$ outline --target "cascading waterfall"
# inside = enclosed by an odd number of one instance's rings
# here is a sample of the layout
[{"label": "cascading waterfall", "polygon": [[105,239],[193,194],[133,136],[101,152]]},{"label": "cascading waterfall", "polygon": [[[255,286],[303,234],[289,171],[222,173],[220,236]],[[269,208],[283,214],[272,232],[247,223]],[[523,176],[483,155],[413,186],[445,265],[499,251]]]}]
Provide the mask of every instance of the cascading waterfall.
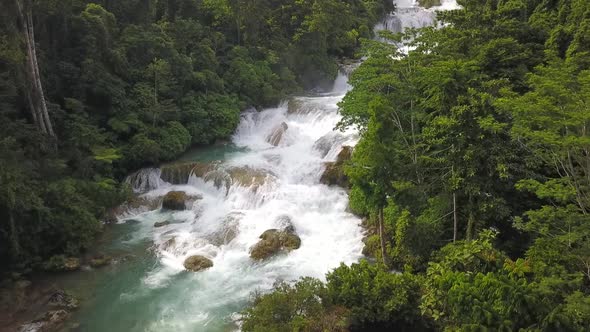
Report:
[{"label": "cascading waterfall", "polygon": [[[363,232],[359,219],[347,211],[348,199],[345,189],[320,184],[320,177],[327,161],[334,161],[344,145],[354,145],[358,139],[356,131],[336,132],[334,128],[340,119],[337,105],[349,88],[346,75],[342,73],[338,77],[331,92],[295,98],[273,109],[245,112],[232,141],[240,149],[226,155],[224,160],[216,163],[185,162],[181,165],[168,165],[158,169],[144,169],[130,176],[127,182],[147,201],[156,201],[170,191],[183,191],[196,198],[188,210],[173,212],[159,209],[130,216],[128,211],[119,222],[134,226],[132,234],[124,238],[125,244],[131,246],[137,243],[152,243],[153,255],[121,275],[111,276],[92,305],[82,308],[76,319],[81,322],[84,331],[224,331],[234,329],[237,315],[255,291],[269,291],[278,280],[292,280],[307,276],[324,279],[325,273],[342,263],[350,264],[361,258]],[[300,249],[261,262],[253,261],[248,252],[265,230],[282,227],[285,216],[289,217],[301,241]],[[434,9],[428,10],[417,7],[414,0],[397,0],[398,12],[392,14],[375,28],[398,32],[407,27],[419,27],[432,24]],[[192,255],[202,255],[211,259],[214,265],[210,269],[196,273],[187,272],[183,266],[184,259]],[[456,4],[453,0],[443,0],[442,9],[453,9]],[[168,221],[167,226],[155,228],[154,222]]]}]

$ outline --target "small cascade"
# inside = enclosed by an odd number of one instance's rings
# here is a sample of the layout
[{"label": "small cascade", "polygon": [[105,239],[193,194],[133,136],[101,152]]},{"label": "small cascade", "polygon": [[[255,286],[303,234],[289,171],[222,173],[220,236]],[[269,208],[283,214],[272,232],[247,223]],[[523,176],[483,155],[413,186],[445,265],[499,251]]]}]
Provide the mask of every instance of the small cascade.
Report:
[{"label": "small cascade", "polygon": [[191,162],[185,163],[176,163],[164,165],[160,168],[161,172],[160,176],[162,180],[171,184],[179,185],[182,184],[187,184],[190,176],[194,169],[199,166],[199,163]]},{"label": "small cascade", "polygon": [[152,190],[157,189],[162,186],[165,182],[161,178],[161,172],[159,168],[144,168],[130,175],[125,179],[125,183],[129,184],[133,191],[137,193],[143,193]]}]

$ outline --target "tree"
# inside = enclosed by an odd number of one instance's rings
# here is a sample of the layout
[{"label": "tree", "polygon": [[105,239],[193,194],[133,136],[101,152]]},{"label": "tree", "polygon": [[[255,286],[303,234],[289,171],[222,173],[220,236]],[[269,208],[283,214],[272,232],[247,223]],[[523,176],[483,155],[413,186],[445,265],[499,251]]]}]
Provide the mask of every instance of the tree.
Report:
[{"label": "tree", "polygon": [[26,52],[25,70],[27,78],[27,85],[25,86],[26,96],[33,120],[41,132],[55,138],[55,134],[53,127],[48,111],[39,68],[35,38],[33,19],[33,5],[32,0],[14,0],[15,2],[19,30],[24,40],[25,54]]}]

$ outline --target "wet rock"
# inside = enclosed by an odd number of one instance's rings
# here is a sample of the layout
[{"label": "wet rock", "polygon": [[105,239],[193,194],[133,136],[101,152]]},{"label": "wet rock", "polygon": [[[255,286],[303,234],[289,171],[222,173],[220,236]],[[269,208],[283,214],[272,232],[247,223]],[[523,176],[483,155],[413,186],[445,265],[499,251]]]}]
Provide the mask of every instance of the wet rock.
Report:
[{"label": "wet rock", "polygon": [[193,169],[198,163],[187,162],[189,163],[177,163],[164,165],[160,167],[161,172],[160,176],[162,180],[172,184],[178,185],[183,184],[187,184],[191,173]]},{"label": "wet rock", "polygon": [[208,182],[212,182],[215,187],[219,189],[224,188],[226,192],[230,189],[232,182],[231,176],[224,170],[219,169],[217,170],[211,171],[207,173],[202,177],[204,181]]},{"label": "wet rock", "polygon": [[143,193],[160,187],[162,183],[160,176],[161,174],[160,169],[154,168],[145,168],[139,170],[136,172],[129,175],[125,180],[126,183],[129,184],[135,193]]},{"label": "wet rock", "polygon": [[347,161],[351,159],[352,155],[352,147],[344,146],[341,151],[338,155],[336,162],[331,162],[325,163],[326,168],[320,179],[320,182],[327,185],[336,185],[344,188],[348,188],[349,184],[348,179],[344,172],[344,166]]},{"label": "wet rock", "polygon": [[167,220],[165,221],[155,222],[154,225],[155,228],[160,228],[171,224],[171,222]]},{"label": "wet rock", "polygon": [[188,270],[193,272],[197,272],[208,269],[209,268],[213,266],[213,262],[209,259],[203,256],[198,255],[194,255],[187,258],[184,262],[184,267]]},{"label": "wet rock", "polygon": [[302,103],[300,100],[296,99],[290,99],[288,102],[288,114],[296,114],[300,113],[302,107]]},{"label": "wet rock", "polygon": [[94,268],[98,268],[106,266],[111,264],[112,260],[113,259],[109,256],[102,254],[101,254],[91,258],[89,261],[89,265]]},{"label": "wet rock", "polygon": [[267,142],[274,146],[278,146],[280,143],[285,133],[288,129],[288,125],[284,122],[282,122],[279,126],[274,129],[273,131],[266,139]]},{"label": "wet rock", "polygon": [[48,306],[54,308],[70,310],[74,310],[78,308],[79,304],[77,299],[62,290],[58,290],[51,295],[48,301]]},{"label": "wet rock", "polygon": [[279,216],[276,220],[277,225],[278,224],[280,230],[290,233],[295,233],[295,228],[290,217],[287,215],[281,215],[283,216]]},{"label": "wet rock", "polygon": [[339,133],[332,132],[319,138],[314,144],[313,147],[316,151],[320,152],[320,155],[323,159],[329,153],[333,146],[343,143],[346,139],[346,137]]},{"label": "wet rock", "polygon": [[188,195],[182,191],[171,191],[166,194],[163,199],[162,204],[162,209],[169,210],[181,211],[187,209],[187,204],[203,198],[202,196],[194,195]]},{"label": "wet rock", "polygon": [[47,271],[56,272],[67,272],[79,270],[81,266],[79,258],[71,257],[67,257],[60,255],[56,256],[52,256],[47,262],[43,263],[43,269]]},{"label": "wet rock", "polygon": [[236,238],[239,232],[239,220],[243,215],[243,213],[233,213],[226,216],[222,222],[221,229],[213,233],[209,237],[209,239],[213,245],[220,246],[229,244],[232,240]]},{"label": "wet rock", "polygon": [[219,166],[221,162],[219,161],[213,161],[215,162],[203,163],[191,163],[193,164],[193,168],[191,170],[191,175],[202,178],[208,173],[218,169]]},{"label": "wet rock", "polygon": [[276,176],[267,170],[260,169],[256,169],[246,166],[242,167],[233,167],[228,170],[233,185],[238,185],[244,187],[253,187],[254,190],[267,183],[267,182],[276,180]]},{"label": "wet rock", "polygon": [[291,231],[274,229],[269,229],[263,233],[260,237],[261,240],[251,248],[250,257],[255,260],[264,260],[279,254],[289,252],[297,249],[301,246],[301,241],[298,235]]},{"label": "wet rock", "polygon": [[55,331],[59,330],[70,315],[69,311],[63,310],[54,310],[44,313],[43,315],[31,322],[23,325],[19,330],[19,332],[44,332]]},{"label": "wet rock", "polygon": [[128,217],[139,214],[145,212],[158,209],[158,208],[162,202],[162,197],[142,196],[135,196],[128,201],[121,205],[115,208],[111,209],[107,212],[106,221],[108,223],[116,223],[120,219]]},{"label": "wet rock", "polygon": [[173,249],[176,245],[176,238],[174,237],[172,237],[161,244],[160,247],[161,250],[168,250]]}]

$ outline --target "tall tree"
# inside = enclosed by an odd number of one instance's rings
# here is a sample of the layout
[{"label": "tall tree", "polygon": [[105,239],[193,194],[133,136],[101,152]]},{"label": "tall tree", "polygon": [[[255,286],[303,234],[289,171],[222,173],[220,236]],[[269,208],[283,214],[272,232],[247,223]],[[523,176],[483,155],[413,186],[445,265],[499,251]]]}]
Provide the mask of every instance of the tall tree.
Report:
[{"label": "tall tree", "polygon": [[43,87],[38,63],[33,20],[33,5],[32,0],[15,0],[18,21],[18,27],[23,38],[26,56],[25,71],[26,71],[27,81],[25,88],[26,92],[26,96],[33,120],[42,133],[55,137],[52,123],[49,115]]}]

